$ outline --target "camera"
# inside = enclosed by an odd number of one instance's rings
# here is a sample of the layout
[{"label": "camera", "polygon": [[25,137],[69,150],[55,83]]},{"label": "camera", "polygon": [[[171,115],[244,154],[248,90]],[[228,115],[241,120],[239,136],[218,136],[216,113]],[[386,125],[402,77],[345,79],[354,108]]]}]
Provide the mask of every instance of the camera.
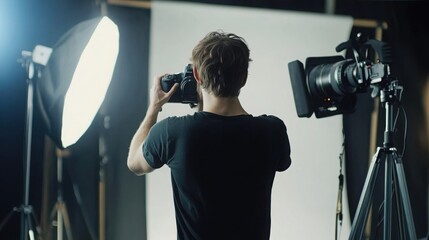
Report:
[{"label": "camera", "polygon": [[[305,66],[298,60],[293,61],[288,63],[291,84],[293,92],[296,110],[298,117],[311,117],[314,112],[316,118],[321,118],[339,114],[354,112],[357,98],[356,94],[364,92],[372,85],[375,91],[390,81],[390,73],[391,51],[387,44],[383,42],[371,39],[369,40],[359,33],[356,38],[340,44],[336,48],[337,52],[347,49],[351,50],[353,54],[353,58],[347,59],[341,56],[313,57],[307,58]],[[368,56],[371,49],[377,53],[379,58],[376,63],[372,62]]]},{"label": "camera", "polygon": [[179,87],[169,100],[169,102],[190,104],[192,108],[198,101],[198,95],[196,87],[196,81],[194,77],[192,66],[191,64],[188,64],[182,73],[172,74],[167,74],[161,78],[161,87],[164,92],[168,92],[174,85],[175,83],[179,83]]}]

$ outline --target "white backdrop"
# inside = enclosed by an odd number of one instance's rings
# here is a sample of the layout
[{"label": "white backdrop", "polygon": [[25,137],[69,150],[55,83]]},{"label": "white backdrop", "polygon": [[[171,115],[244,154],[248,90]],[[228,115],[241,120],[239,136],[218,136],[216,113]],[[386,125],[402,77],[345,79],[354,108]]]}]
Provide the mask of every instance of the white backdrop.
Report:
[{"label": "white backdrop", "polygon": [[[287,125],[292,151],[292,165],[286,172],[278,173],[274,182],[272,200],[272,217],[271,240],[293,239],[334,239],[339,167],[339,158],[342,142],[342,124],[341,115],[318,119],[314,117],[307,119],[297,118],[287,65],[291,61],[298,59],[304,63],[307,57],[337,55],[334,47],[348,39],[352,25],[352,18],[309,13],[214,5],[159,1],[152,1],[150,47],[150,79],[159,74],[181,72],[189,61],[193,47],[210,31],[221,30],[234,33],[242,37],[247,41],[253,61],[250,65],[247,85],[242,89],[240,99],[245,109],[253,115],[270,114],[280,117]],[[147,175],[147,227],[149,240],[176,240],[176,230],[170,176],[168,166]],[[192,114],[193,110],[188,105],[177,103],[167,103],[160,114],[159,120],[171,115]],[[350,223],[345,189],[343,199],[344,218],[341,239],[346,239],[350,230]]]}]

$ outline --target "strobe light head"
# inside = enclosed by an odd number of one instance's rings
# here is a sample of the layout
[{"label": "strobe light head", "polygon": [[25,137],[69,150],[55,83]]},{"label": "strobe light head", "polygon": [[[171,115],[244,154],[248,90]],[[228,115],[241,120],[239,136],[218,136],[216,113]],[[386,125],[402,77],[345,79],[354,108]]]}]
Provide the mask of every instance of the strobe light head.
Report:
[{"label": "strobe light head", "polygon": [[[351,59],[346,59],[342,56],[310,57],[306,59],[305,68],[303,64],[298,60],[293,61],[288,64],[289,73],[298,117],[311,117],[314,112],[316,118],[321,118],[341,114],[354,112],[357,98],[356,94],[367,91],[369,85],[380,85],[389,80],[390,73],[388,64],[391,60],[391,55],[390,50],[385,43],[374,40],[367,40],[363,42],[361,36],[354,40],[350,40],[337,46],[336,50],[339,52],[347,48],[353,51],[355,57]],[[371,62],[368,57],[369,46],[378,53],[380,59],[375,63]]]}]

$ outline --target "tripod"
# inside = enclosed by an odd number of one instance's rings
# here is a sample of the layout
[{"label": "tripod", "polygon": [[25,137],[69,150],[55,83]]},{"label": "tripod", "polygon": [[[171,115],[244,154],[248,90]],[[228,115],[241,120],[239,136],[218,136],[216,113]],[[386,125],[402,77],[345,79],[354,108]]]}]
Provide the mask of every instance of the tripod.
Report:
[{"label": "tripod", "polygon": [[[64,173],[64,158],[72,157],[72,152],[68,149],[62,149],[56,148],[57,170],[57,194],[56,201],[50,213],[50,217],[49,219],[51,223],[50,227],[49,227],[47,236],[49,239],[52,238],[52,228],[56,226],[56,240],[63,240],[61,239],[73,240],[72,222],[70,220],[69,214],[66,202],[65,203],[63,192],[64,194],[64,184],[63,179]],[[91,226],[86,212],[83,205],[80,192],[78,186],[72,182],[73,187],[72,187],[75,199],[78,205],[83,217],[83,222],[85,223],[89,233],[92,240],[96,239],[96,236]]]},{"label": "tripod", "polygon": [[[364,228],[366,224],[374,188],[380,165],[384,162],[385,166],[384,193],[384,202],[383,240],[391,240],[392,208],[392,188],[396,190],[397,210],[400,231],[403,238],[413,240],[417,239],[414,224],[407,187],[403,166],[402,159],[398,154],[393,142],[393,103],[396,99],[397,81],[387,83],[380,92],[380,101],[385,105],[385,127],[383,147],[378,147],[376,152],[372,159],[359,202],[350,233],[349,240],[358,240],[363,239]],[[405,219],[401,218],[404,214]],[[397,194],[399,191],[399,197]]]},{"label": "tripod", "polygon": [[57,158],[57,201],[55,204],[51,214],[51,219],[54,219],[56,212],[57,222],[56,220],[57,230],[57,240],[63,240],[63,227],[66,231],[67,240],[71,240],[73,239],[72,235],[71,226],[66,205],[63,199],[62,177],[63,173],[63,157],[69,154],[67,151],[62,151],[58,148],[56,152]]},{"label": "tripod", "polygon": [[[33,118],[33,104],[34,82],[39,76],[40,72],[39,70],[33,61],[30,53],[23,51],[23,58],[21,61],[22,65],[26,68],[28,74],[27,85],[28,83],[27,96],[26,127],[25,138],[24,161],[25,172],[24,173],[24,190],[23,194],[24,196],[22,205],[19,207],[14,207],[11,211],[2,222],[0,225],[0,232],[8,221],[13,214],[13,213],[20,212],[21,224],[21,230],[20,235],[22,240],[26,240],[29,238],[33,240],[35,239],[34,225],[32,221],[36,222],[36,227],[38,226],[37,219],[33,211],[33,207],[29,203],[30,172],[31,152],[32,128]],[[34,76],[36,72],[36,77]]]}]

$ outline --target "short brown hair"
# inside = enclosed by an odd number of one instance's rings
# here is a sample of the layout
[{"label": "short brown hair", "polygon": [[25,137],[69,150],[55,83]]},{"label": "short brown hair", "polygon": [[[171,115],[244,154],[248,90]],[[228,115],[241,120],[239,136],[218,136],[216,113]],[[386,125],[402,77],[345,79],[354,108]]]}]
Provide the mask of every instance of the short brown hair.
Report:
[{"label": "short brown hair", "polygon": [[202,87],[217,96],[224,97],[231,97],[238,96],[241,88],[245,85],[248,74],[248,67],[251,60],[249,57],[250,51],[243,38],[231,33],[225,33],[221,31],[216,31],[208,34],[194,47],[191,59],[202,81]]}]

